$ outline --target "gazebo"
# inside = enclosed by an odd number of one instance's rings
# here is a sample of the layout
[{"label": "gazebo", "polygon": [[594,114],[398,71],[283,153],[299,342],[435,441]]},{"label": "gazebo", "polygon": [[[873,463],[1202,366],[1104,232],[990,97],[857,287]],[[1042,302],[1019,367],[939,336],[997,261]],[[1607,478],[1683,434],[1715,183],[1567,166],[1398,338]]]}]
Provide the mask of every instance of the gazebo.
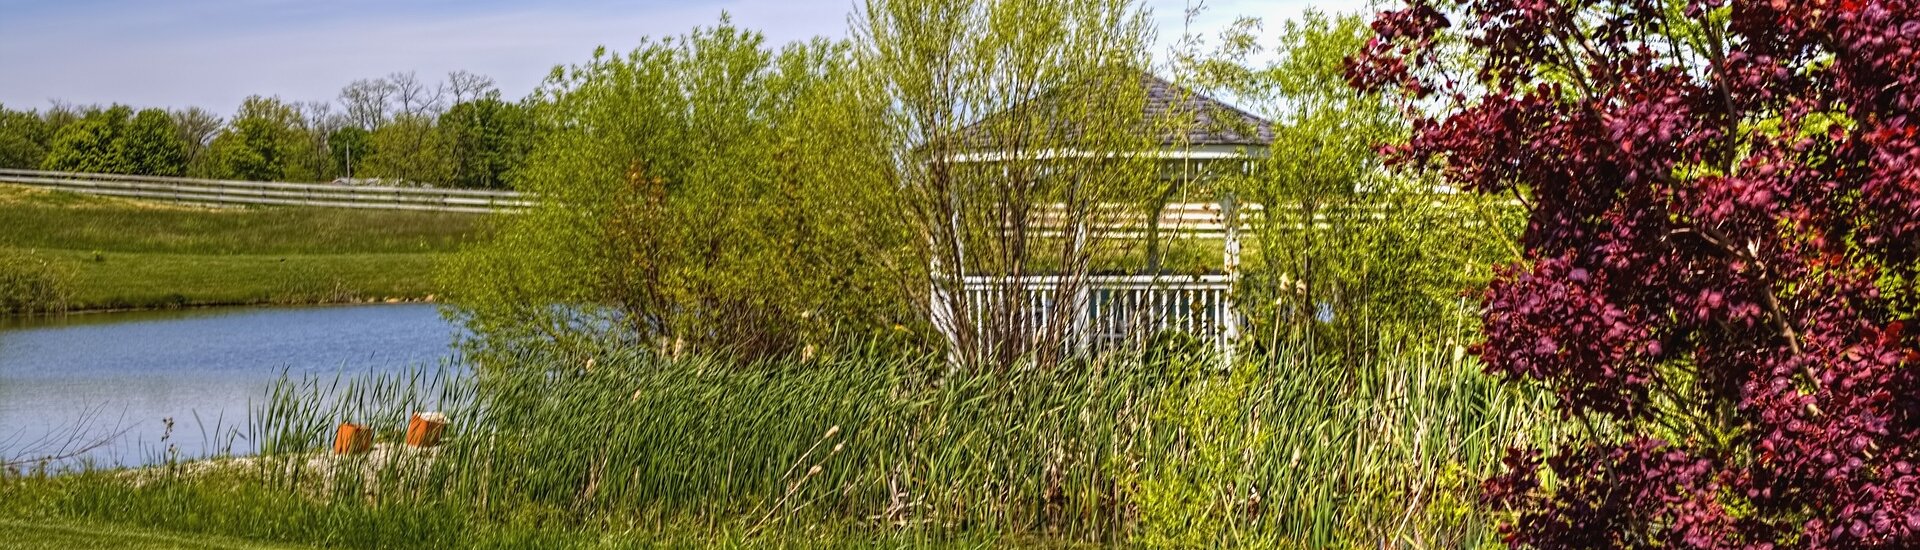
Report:
[{"label": "gazebo", "polygon": [[[1070,315],[1067,343],[1083,354],[1097,354],[1166,330],[1182,332],[1207,341],[1222,353],[1231,354],[1242,324],[1232,301],[1240,263],[1242,219],[1260,213],[1260,205],[1237,204],[1233,195],[1210,184],[1222,176],[1247,173],[1272,142],[1272,123],[1224,102],[1143,72],[1138,81],[1144,88],[1144,121],[1180,120],[1179,124],[1156,124],[1155,147],[1130,154],[1133,158],[1148,158],[1158,162],[1159,215],[1141,217],[1111,235],[1143,244],[1146,251],[1136,265],[1112,266],[1087,275],[1080,284],[1062,285],[1059,274],[959,274],[961,296],[951,296],[936,285],[930,303],[935,323],[951,340],[956,333],[954,300],[984,301],[1014,299],[1037,326],[1048,326],[1048,315]],[[1163,260],[1169,243],[1218,245],[1219,261],[1201,268],[1169,269]],[[976,148],[948,157],[955,164],[999,162],[1007,155],[990,148]]]}]

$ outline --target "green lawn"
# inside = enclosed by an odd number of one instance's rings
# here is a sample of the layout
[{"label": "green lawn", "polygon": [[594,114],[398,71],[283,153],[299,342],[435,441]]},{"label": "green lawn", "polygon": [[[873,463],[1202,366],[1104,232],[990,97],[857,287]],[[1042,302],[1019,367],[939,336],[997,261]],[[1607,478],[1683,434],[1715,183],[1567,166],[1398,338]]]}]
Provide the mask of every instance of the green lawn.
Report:
[{"label": "green lawn", "polygon": [[396,298],[417,299],[434,294],[435,263],[475,236],[487,215],[316,208],[210,208],[151,203],[0,185],[0,254],[26,255],[48,262],[67,282],[70,310],[88,310],[272,303],[323,303]]},{"label": "green lawn", "polygon": [[187,536],[128,527],[67,522],[34,522],[0,519],[0,531],[7,532],[0,540],[0,549],[10,550],[73,549],[136,549],[140,550],[205,549],[237,550],[245,549],[290,548],[296,547],[251,543],[228,538],[202,535]]}]

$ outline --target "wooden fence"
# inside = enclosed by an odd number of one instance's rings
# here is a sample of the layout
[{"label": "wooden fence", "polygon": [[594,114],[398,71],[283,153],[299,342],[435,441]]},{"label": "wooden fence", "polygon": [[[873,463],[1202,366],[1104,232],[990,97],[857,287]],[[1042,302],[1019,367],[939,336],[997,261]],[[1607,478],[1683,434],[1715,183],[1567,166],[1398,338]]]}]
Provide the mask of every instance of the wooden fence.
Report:
[{"label": "wooden fence", "polygon": [[0,182],[91,194],[198,204],[241,205],[245,204],[477,213],[512,213],[531,207],[534,203],[524,194],[508,191],[271,182],[261,182],[7,169],[0,169]]}]

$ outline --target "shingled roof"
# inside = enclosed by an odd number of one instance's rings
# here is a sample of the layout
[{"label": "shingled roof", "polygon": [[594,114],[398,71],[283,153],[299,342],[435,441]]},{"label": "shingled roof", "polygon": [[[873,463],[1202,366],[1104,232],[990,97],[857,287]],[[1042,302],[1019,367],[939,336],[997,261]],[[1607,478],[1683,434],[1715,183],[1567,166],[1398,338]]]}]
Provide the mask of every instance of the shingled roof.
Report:
[{"label": "shingled roof", "polygon": [[[1156,142],[1163,146],[1264,146],[1270,144],[1273,138],[1271,122],[1214,98],[1191,90],[1142,71],[1138,81],[1144,89],[1143,120],[1157,122],[1173,116],[1190,116],[1184,128],[1156,128],[1161,134]],[[991,141],[985,128],[987,120],[969,126],[958,132],[959,142],[966,143],[968,148],[991,148]],[[1057,96],[1051,93],[1034,103],[1043,103]],[[1029,104],[1020,107],[1046,108]]]},{"label": "shingled roof", "polygon": [[[1186,143],[1193,145],[1223,145],[1264,146],[1270,144],[1273,138],[1271,122],[1209,96],[1197,93],[1150,74],[1142,74],[1142,84],[1146,89],[1145,111],[1148,120],[1158,120],[1177,113],[1192,113],[1193,119],[1186,131]],[[1171,130],[1159,141],[1163,145],[1179,145],[1177,130]]]}]

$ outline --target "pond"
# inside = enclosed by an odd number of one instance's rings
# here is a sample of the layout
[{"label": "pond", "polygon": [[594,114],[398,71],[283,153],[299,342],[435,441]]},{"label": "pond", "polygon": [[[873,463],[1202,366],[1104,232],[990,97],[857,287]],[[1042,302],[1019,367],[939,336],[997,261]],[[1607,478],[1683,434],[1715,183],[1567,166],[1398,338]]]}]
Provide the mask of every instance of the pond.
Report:
[{"label": "pond", "polygon": [[[152,463],[170,443],[184,456],[206,455],[225,446],[228,439],[215,434],[245,424],[249,402],[260,403],[268,387],[283,375],[324,377],[394,371],[417,365],[438,365],[450,359],[457,327],[443,319],[436,307],[424,303],[310,307],[232,308],[146,312],[79,314],[55,318],[0,320],[0,459],[90,445],[112,434],[121,434],[87,455],[98,466]],[[236,452],[244,452],[244,443],[233,443]]]}]

